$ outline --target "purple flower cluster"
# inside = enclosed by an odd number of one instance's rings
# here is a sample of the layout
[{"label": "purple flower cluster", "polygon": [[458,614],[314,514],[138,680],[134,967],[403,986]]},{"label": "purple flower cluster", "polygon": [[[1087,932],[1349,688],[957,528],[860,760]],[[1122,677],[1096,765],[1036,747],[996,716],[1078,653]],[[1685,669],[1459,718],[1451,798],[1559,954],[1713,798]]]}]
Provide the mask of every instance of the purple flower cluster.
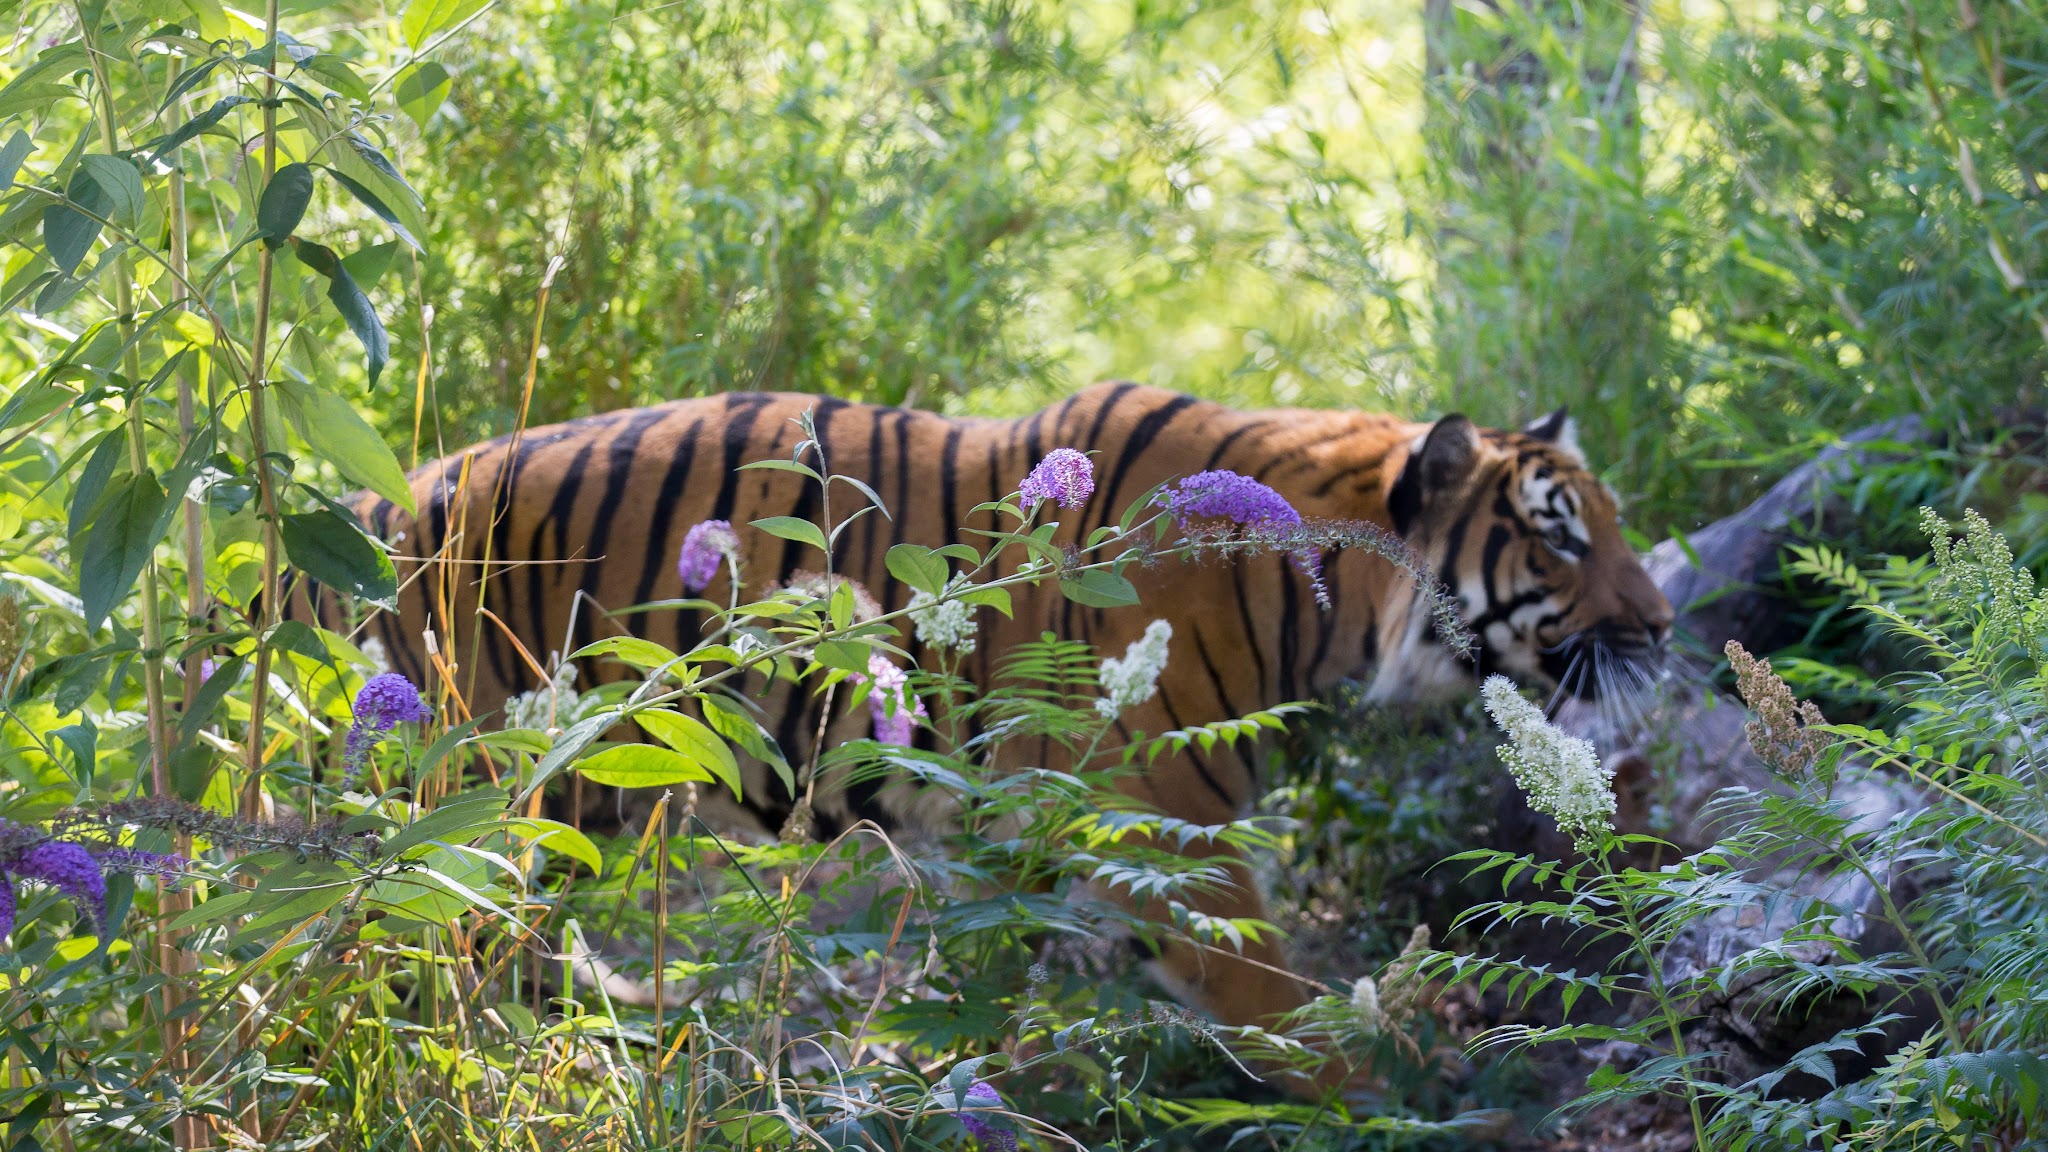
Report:
[{"label": "purple flower cluster", "polygon": [[917,719],[927,715],[923,700],[910,691],[907,673],[893,664],[880,653],[871,653],[867,677],[855,677],[872,681],[869,701],[874,727],[874,738],[878,742],[908,747],[912,742]]},{"label": "purple flower cluster", "polygon": [[1183,523],[1192,519],[1222,518],[1247,527],[1281,527],[1299,524],[1302,517],[1276,490],[1254,479],[1228,470],[1214,470],[1196,474],[1160,490],[1153,502]]},{"label": "purple flower cluster", "polygon": [[1095,486],[1092,463],[1085,454],[1070,448],[1058,448],[1047,454],[1021,483],[1019,493],[1027,509],[1049,499],[1061,508],[1074,509],[1082,507],[1093,493]]},{"label": "purple flower cluster", "polygon": [[0,939],[12,934],[18,909],[14,885],[17,880],[33,880],[53,887],[77,907],[101,937],[108,931],[106,873],[117,872],[171,879],[189,866],[183,857],[120,847],[94,849],[74,841],[57,839],[32,826],[0,820]]},{"label": "purple flower cluster", "polygon": [[418,688],[402,675],[395,673],[384,673],[370,678],[359,691],[353,703],[354,719],[345,739],[343,763],[343,787],[350,786],[359,778],[377,744],[400,722],[426,722],[433,714],[422,700]]},{"label": "purple flower cluster", "polygon": [[707,520],[692,527],[686,535],[677,559],[677,570],[686,593],[693,595],[704,590],[716,576],[722,562],[730,560],[737,564],[738,536],[729,520]]},{"label": "purple flower cluster", "polygon": [[1018,1147],[1018,1138],[1016,1133],[1005,1128],[999,1128],[967,1108],[1002,1108],[1002,1101],[997,1091],[985,1081],[976,1079],[959,1100],[960,1108],[955,1114],[960,1123],[984,1146],[1014,1152]]},{"label": "purple flower cluster", "polygon": [[[1302,517],[1283,496],[1266,484],[1227,469],[1201,472],[1160,490],[1153,503],[1164,509],[1184,528],[1190,520],[1221,519],[1266,534],[1302,526]],[[1323,584],[1321,551],[1305,546],[1291,549],[1288,554],[1297,569],[1312,582],[1319,602],[1327,602],[1327,592]]]}]

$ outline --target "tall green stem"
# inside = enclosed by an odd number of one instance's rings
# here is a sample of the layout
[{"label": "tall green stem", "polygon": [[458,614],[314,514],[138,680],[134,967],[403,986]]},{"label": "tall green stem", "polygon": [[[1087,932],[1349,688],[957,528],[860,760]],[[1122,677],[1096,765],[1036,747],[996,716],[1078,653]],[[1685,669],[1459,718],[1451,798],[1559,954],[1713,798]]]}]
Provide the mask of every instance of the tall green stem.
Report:
[{"label": "tall green stem", "polygon": [[[278,509],[274,482],[267,459],[265,392],[274,261],[273,249],[266,243],[258,248],[258,282],[248,381],[248,420],[262,508],[262,576],[255,669],[246,752],[247,770],[242,799],[245,815],[255,815],[263,771],[263,753],[267,728],[268,688],[271,661],[267,635],[278,618],[280,604]],[[266,43],[271,54],[263,104],[262,185],[266,190],[275,175],[277,150],[276,82],[279,0],[267,0],[265,21]]]},{"label": "tall green stem", "polygon": [[[167,709],[163,681],[163,638],[156,587],[157,569],[153,554],[143,566],[140,583],[143,632],[143,666],[152,790],[161,795],[169,793]],[[116,260],[113,275],[118,329],[124,348],[123,369],[128,382],[125,410],[131,471],[139,484],[148,471],[147,427],[143,414],[143,382],[140,351],[135,334],[135,295],[132,270],[126,255]],[[94,30],[82,7],[78,14],[101,107],[98,112],[101,145],[110,157],[119,153],[115,104],[105,67],[106,56],[94,43]]]}]

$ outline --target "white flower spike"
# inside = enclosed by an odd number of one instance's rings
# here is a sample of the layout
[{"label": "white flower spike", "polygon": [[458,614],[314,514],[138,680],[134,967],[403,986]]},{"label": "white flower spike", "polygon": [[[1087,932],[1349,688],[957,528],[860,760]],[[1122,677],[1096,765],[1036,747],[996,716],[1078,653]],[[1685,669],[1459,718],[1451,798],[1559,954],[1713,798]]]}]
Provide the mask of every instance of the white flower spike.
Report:
[{"label": "white flower spike", "polygon": [[1540,709],[1522,697],[1509,679],[1498,675],[1489,677],[1480,691],[1488,713],[1511,741],[1496,750],[1534,809],[1550,816],[1583,848],[1594,842],[1597,833],[1611,831],[1616,804],[1612,788],[1612,771],[1601,764],[1592,742],[1569,735],[1549,722]]},{"label": "white flower spike", "polygon": [[1168,645],[1172,635],[1172,626],[1164,619],[1152,621],[1140,639],[1129,645],[1123,658],[1105,658],[1100,667],[1099,680],[1104,696],[1096,702],[1097,712],[1113,720],[1125,710],[1151,698],[1157,692],[1157,681],[1167,662]]}]

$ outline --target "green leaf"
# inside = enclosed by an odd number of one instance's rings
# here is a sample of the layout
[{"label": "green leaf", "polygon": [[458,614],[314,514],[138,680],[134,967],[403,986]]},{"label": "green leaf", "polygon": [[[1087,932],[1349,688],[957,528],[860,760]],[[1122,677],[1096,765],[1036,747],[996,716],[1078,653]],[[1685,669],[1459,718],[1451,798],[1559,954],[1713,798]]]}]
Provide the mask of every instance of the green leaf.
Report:
[{"label": "green leaf", "polygon": [[273,387],[293,428],[320,457],[335,465],[344,476],[414,515],[413,496],[404,471],[386,442],[346,401],[322,389],[299,380],[287,379],[278,381]]},{"label": "green leaf", "polygon": [[829,549],[821,529],[811,521],[789,516],[778,516],[751,521],[751,526],[783,539],[812,545],[822,551]]},{"label": "green leaf", "polygon": [[238,94],[223,97],[210,107],[174,130],[145,146],[151,150],[153,160],[160,162],[165,156],[196,136],[215,125],[236,107],[254,102],[253,98]]},{"label": "green leaf", "polygon": [[404,224],[396,212],[373,190],[349,175],[334,167],[322,166],[325,171],[381,219],[385,221],[402,240],[417,251],[425,251],[419,241]]},{"label": "green leaf", "polygon": [[993,607],[1007,617],[1013,617],[1012,600],[1008,589],[997,587],[984,587],[964,591],[958,598],[965,603]]},{"label": "green leaf", "polygon": [[1061,577],[1061,589],[1068,599],[1083,605],[1096,608],[1110,608],[1134,605],[1140,601],[1137,592],[1129,580],[1103,569],[1089,569],[1074,577]]},{"label": "green leaf", "polygon": [[42,224],[45,246],[53,263],[66,276],[73,275],[103,228],[99,218],[109,218],[113,208],[113,198],[82,164],[71,176],[65,194],[70,203],[51,204],[44,209]]},{"label": "green leaf", "polygon": [[397,587],[395,570],[389,557],[374,545],[358,528],[328,509],[282,517],[281,534],[290,561],[323,585],[390,607],[395,599]]},{"label": "green leaf", "polygon": [[384,841],[382,855],[389,860],[430,841],[461,843],[500,823],[508,803],[508,797],[502,793],[485,791],[448,802],[400,829]]},{"label": "green leaf", "polygon": [[390,266],[399,246],[399,241],[387,241],[366,247],[342,258],[342,265],[365,293],[373,292]]},{"label": "green leaf", "polygon": [[447,100],[452,87],[451,77],[446,68],[437,62],[427,61],[413,64],[402,72],[394,88],[394,95],[401,110],[423,131],[431,118]]},{"label": "green leaf", "polygon": [[188,745],[209,721],[220,702],[237,685],[246,662],[246,657],[237,656],[216,667],[214,673],[205,680],[194,697],[192,706],[180,717],[176,740],[177,745]]},{"label": "green leaf", "polygon": [[25,131],[17,130],[4,146],[0,146],[0,192],[12,187],[21,165],[32,149],[32,140]]},{"label": "green leaf", "polygon": [[306,164],[294,162],[278,169],[261,195],[257,211],[258,233],[266,247],[275,250],[284,244],[300,223],[309,204],[314,184],[313,169]]},{"label": "green leaf", "polygon": [[595,656],[610,656],[642,670],[657,668],[676,660],[677,654],[658,643],[633,636],[613,636],[594,642],[574,652],[567,659],[572,661]]},{"label": "green leaf", "polygon": [[730,787],[736,801],[741,798],[741,782],[736,759],[724,740],[702,722],[682,713],[665,709],[655,709],[634,714],[633,719],[644,730]]},{"label": "green leaf", "polygon": [[371,96],[370,90],[363,80],[339,57],[331,53],[319,53],[298,62],[299,69],[320,79],[330,89],[352,99],[367,102]]},{"label": "green leaf", "polygon": [[693,759],[666,748],[637,743],[618,745],[604,750],[577,763],[577,771],[592,782],[622,787],[653,787],[692,781],[711,783],[716,781],[711,773]]},{"label": "green leaf", "polygon": [[74,483],[71,503],[69,509],[68,537],[75,542],[82,542],[117,467],[125,461],[127,445],[122,429],[115,429],[103,433]]},{"label": "green leaf", "polygon": [[108,196],[110,204],[109,218],[116,224],[131,230],[140,223],[146,200],[140,172],[133,160],[125,156],[87,155],[80,161],[80,167]]},{"label": "green leaf", "polygon": [[181,74],[171,87],[158,110],[159,114],[170,107],[181,97],[193,90],[209,76],[213,70],[225,62],[226,57],[213,57]]},{"label": "green leaf", "polygon": [[752,470],[771,470],[784,471],[799,474],[815,480],[821,479],[818,473],[808,466],[798,462],[780,459],[768,459],[740,465],[737,470],[741,471]]},{"label": "green leaf", "polygon": [[127,597],[167,523],[166,508],[173,506],[151,471],[114,482],[88,530],[81,553],[80,590],[87,632],[96,632],[119,602]]},{"label": "green leaf", "polygon": [[864,674],[868,671],[871,649],[867,644],[849,640],[829,640],[817,644],[814,649],[814,657],[818,663],[825,666]]},{"label": "green leaf", "polygon": [[409,47],[417,52],[437,34],[455,27],[484,8],[490,0],[412,0],[401,14],[400,29]]},{"label": "green leaf", "polygon": [[603,860],[598,848],[585,834],[571,826],[554,820],[532,817],[518,817],[505,822],[515,831],[529,836],[533,845],[559,852],[587,865],[594,873],[603,873]]},{"label": "green leaf", "polygon": [[795,789],[794,776],[771,735],[739,704],[717,695],[708,695],[700,699],[706,721],[723,737],[757,759],[769,764],[793,798]]},{"label": "green leaf", "polygon": [[294,250],[300,260],[331,281],[327,295],[364,347],[367,355],[369,381],[373,387],[389,359],[389,340],[385,330],[366,294],[358,287],[332,251],[325,246],[294,238]]},{"label": "green leaf", "polygon": [[935,596],[941,594],[949,577],[949,568],[945,560],[937,556],[931,549],[916,544],[900,544],[891,548],[886,555],[886,565],[891,574],[908,586]]},{"label": "green leaf", "polygon": [[522,802],[545,783],[617,722],[619,718],[616,712],[604,711],[576,722],[556,739],[553,746],[536,766],[535,771],[518,798]]}]

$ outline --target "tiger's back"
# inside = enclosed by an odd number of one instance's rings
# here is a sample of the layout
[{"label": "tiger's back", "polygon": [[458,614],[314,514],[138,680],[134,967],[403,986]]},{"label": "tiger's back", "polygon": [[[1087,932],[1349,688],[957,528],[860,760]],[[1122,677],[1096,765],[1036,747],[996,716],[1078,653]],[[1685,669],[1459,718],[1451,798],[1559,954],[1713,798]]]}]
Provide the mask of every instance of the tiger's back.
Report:
[{"label": "tiger's back", "polygon": [[[1012,491],[1040,457],[1057,446],[1095,452],[1099,489],[1062,532],[1070,541],[1107,522],[1156,484],[1208,468],[1232,468],[1283,485],[1295,474],[1314,472],[1321,496],[1383,489],[1380,466],[1412,427],[1388,418],[1338,413],[1255,415],[1152,389],[1117,383],[1091,389],[1031,417],[1012,421],[950,419],[929,413],[792,394],[731,394],[591,417],[496,440],[418,470],[412,477],[418,520],[372,496],[358,510],[400,552],[400,610],[369,622],[398,669],[422,683],[437,678],[420,636],[430,627],[472,714],[485,714],[539,680],[513,635],[538,662],[624,628],[683,650],[698,642],[705,617],[694,610],[643,612],[609,623],[600,611],[686,596],[674,560],[689,526],[712,518],[740,525],[748,596],[760,595],[823,562],[816,549],[743,528],[768,515],[814,519],[822,512],[818,487],[784,471],[738,471],[743,463],[786,456],[801,436],[794,419],[810,409],[831,470],[866,482],[887,503],[889,518],[871,514],[841,537],[832,568],[862,583],[887,611],[902,607],[912,592],[886,570],[887,548],[904,541],[934,546],[974,539],[961,530],[996,527],[992,515],[969,510]],[[1020,590],[1011,619],[980,609],[981,636],[967,669],[985,684],[1003,650],[1048,630],[1117,653],[1154,618],[1168,618],[1178,638],[1154,716],[1130,723],[1146,730],[1210,721],[1302,696],[1371,662],[1371,645],[1336,645],[1339,634],[1370,634],[1350,586],[1373,576],[1345,559],[1332,563],[1336,609],[1319,613],[1304,582],[1277,555],[1229,566],[1170,566],[1135,574],[1144,603],[1129,610],[1087,610],[1046,589]],[[1204,816],[1218,819],[1249,800],[1251,781],[1241,778],[1203,782]],[[801,707],[785,706],[778,717],[785,749],[800,745],[814,719]],[[761,787],[755,817],[772,827],[780,805]],[[850,487],[839,487],[835,522],[861,502]],[[721,603],[729,591],[724,574],[702,594]],[[1324,459],[1339,433],[1346,466]],[[479,603],[505,625],[478,621]]]},{"label": "tiger's back", "polygon": [[[706,615],[677,607],[608,618],[604,612],[685,596],[676,553],[692,524],[726,519],[739,528],[745,598],[759,598],[824,559],[815,548],[745,527],[767,516],[822,517],[819,486],[791,473],[739,466],[790,455],[809,409],[830,470],[863,481],[887,503],[889,518],[869,514],[839,537],[831,568],[863,584],[886,611],[905,607],[911,593],[885,566],[887,549],[904,542],[940,547],[997,525],[975,506],[1010,493],[1049,451],[1066,446],[1093,454],[1097,487],[1083,509],[1060,514],[1063,541],[1078,542],[1161,482],[1226,468],[1271,485],[1305,518],[1364,520],[1403,537],[1441,576],[1480,639],[1476,653],[1460,656],[1441,644],[1409,578],[1381,555],[1351,549],[1322,558],[1330,606],[1318,607],[1309,580],[1278,553],[1197,564],[1167,561],[1132,571],[1137,607],[1086,609],[1044,585],[1016,591],[1013,618],[979,608],[980,642],[962,671],[986,686],[1002,652],[1048,631],[1117,655],[1156,618],[1172,624],[1171,653],[1153,699],[1119,716],[1126,733],[1207,723],[1309,696],[1345,677],[1370,677],[1369,698],[1384,701],[1450,692],[1493,669],[1570,686],[1585,652],[1631,661],[1661,645],[1672,613],[1621,538],[1613,496],[1586,472],[1562,414],[1522,432],[1481,431],[1459,415],[1422,425],[1379,414],[1310,410],[1243,411],[1156,389],[1119,383],[1094,386],[1025,419],[975,420],[791,394],[728,394],[591,417],[488,442],[414,473],[417,520],[381,498],[363,498],[358,513],[400,552],[399,608],[367,622],[399,670],[423,684],[449,678],[476,716],[541,683],[546,657],[626,629],[683,651],[699,642]],[[1222,981],[1204,973],[1236,962],[1171,947],[1161,961],[1168,982],[1230,1024],[1262,1021],[1300,1001],[1301,988],[1277,973],[1285,958],[1269,940],[1246,946],[1254,961]],[[1252,767],[1231,751],[1160,760],[1131,787],[1167,814],[1206,825],[1238,817],[1256,795]],[[796,756],[822,732],[828,743],[865,734],[865,716],[841,716],[819,728],[818,697],[780,684],[762,702],[779,745]],[[772,834],[790,805],[763,765],[752,764],[736,818]],[[825,833],[856,818],[889,816],[882,794],[853,788],[819,798],[815,819]],[[1213,897],[1208,915],[1262,917],[1264,905],[1247,882]],[[843,485],[829,514],[839,524],[860,501]],[[702,596],[723,603],[733,591],[723,570]],[[1045,764],[1048,750],[1025,748],[1012,758]]]}]

